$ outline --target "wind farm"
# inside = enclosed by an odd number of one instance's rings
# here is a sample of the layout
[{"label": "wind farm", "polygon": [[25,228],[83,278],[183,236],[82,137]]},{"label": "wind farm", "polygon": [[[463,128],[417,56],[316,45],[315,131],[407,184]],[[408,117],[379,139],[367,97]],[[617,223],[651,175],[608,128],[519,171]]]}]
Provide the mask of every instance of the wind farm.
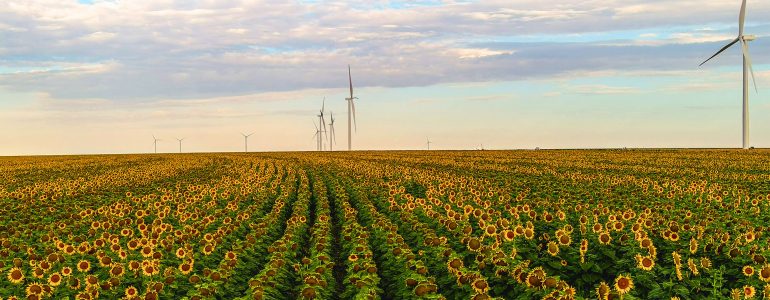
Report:
[{"label": "wind farm", "polygon": [[60,1],[32,0],[0,3],[0,207],[0,299],[273,299],[375,300],[534,299],[770,299],[770,98],[766,97],[770,68],[770,2],[753,0],[673,1],[272,1]]}]

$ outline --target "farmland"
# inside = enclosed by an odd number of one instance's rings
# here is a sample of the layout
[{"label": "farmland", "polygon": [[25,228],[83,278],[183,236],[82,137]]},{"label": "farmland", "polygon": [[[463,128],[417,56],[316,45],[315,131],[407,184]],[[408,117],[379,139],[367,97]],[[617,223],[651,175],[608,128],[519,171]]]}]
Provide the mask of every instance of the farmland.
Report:
[{"label": "farmland", "polygon": [[724,150],[567,150],[563,151],[463,151],[204,154],[20,157],[0,158],[0,299],[457,299],[761,299],[770,297],[770,151]]}]

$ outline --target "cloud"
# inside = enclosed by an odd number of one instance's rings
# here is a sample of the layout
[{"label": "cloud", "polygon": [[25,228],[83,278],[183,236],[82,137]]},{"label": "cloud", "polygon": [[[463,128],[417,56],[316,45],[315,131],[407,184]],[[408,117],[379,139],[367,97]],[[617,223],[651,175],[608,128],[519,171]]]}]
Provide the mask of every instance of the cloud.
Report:
[{"label": "cloud", "polygon": [[[95,1],[88,5],[70,1],[36,0],[0,3],[0,36],[3,67],[21,72],[0,71],[3,84],[15,90],[49,93],[58,99],[101,98],[122,101],[144,101],[156,99],[215,97],[296,90],[337,88],[346,84],[345,65],[353,65],[355,85],[397,87],[455,83],[553,78],[583,72],[621,71],[625,72],[690,70],[734,35],[736,9],[734,1],[722,0],[704,2],[695,0],[671,1],[614,0],[574,1],[495,0],[476,2],[446,2],[394,5],[365,1],[343,2],[250,1],[244,0],[191,2],[177,1]],[[770,34],[770,25],[760,22],[770,15],[770,3],[751,3],[749,30],[762,36]],[[763,38],[751,44],[757,66],[769,60],[770,46]],[[707,67],[718,67],[736,63],[726,58]],[[599,41],[579,41],[583,35],[598,36]],[[567,35],[574,41],[559,41]]]}]

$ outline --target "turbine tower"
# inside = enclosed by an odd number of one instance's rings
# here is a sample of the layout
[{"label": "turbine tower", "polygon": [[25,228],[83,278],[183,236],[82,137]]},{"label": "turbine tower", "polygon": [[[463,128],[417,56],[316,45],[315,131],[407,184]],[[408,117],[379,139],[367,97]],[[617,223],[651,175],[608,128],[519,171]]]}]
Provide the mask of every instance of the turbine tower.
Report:
[{"label": "turbine tower", "polygon": [[350,96],[346,99],[348,106],[348,151],[352,150],[352,136],[351,115],[353,124],[352,125],[356,127],[357,131],[357,127],[355,119],[356,117],[354,100],[359,98],[353,96],[353,91],[352,78],[350,69],[350,65],[348,65],[349,71],[349,86]]},{"label": "turbine tower", "polygon": [[182,153],[182,141],[186,139],[187,138],[180,138],[182,139],[176,138],[177,141],[178,139],[179,145],[179,153]]},{"label": "turbine tower", "polygon": [[161,140],[157,138],[153,135],[154,143],[154,153],[158,154],[157,153],[157,142],[160,141],[161,141]]},{"label": "turbine tower", "polygon": [[322,107],[317,116],[319,117],[319,124],[318,129],[321,130],[321,134],[318,135],[317,139],[318,145],[318,149],[319,151],[323,151],[323,134],[326,133],[326,126],[324,117],[325,97],[324,98],[322,103]]},{"label": "turbine tower", "polygon": [[329,135],[326,136],[329,138],[329,150],[333,152],[333,144],[336,144],[336,138],[334,128],[334,122],[335,120],[333,116],[333,112],[330,112],[330,117],[331,121],[329,125]]},{"label": "turbine tower", "polygon": [[428,152],[430,150],[430,146],[432,142],[431,142],[429,138],[426,137],[427,144],[427,148]]},{"label": "turbine tower", "polygon": [[244,139],[245,152],[248,152],[248,137],[249,137],[254,134],[253,132],[249,134],[240,133],[243,135]]},{"label": "turbine tower", "polygon": [[748,42],[752,41],[757,38],[753,35],[744,35],[744,25],[746,13],[746,0],[743,0],[739,16],[739,31],[737,37],[701,64],[700,67],[713,58],[717,56],[735,44],[740,42],[743,56],[743,91],[742,132],[742,149],[749,149],[749,110],[748,106],[749,96],[749,73],[751,73],[751,79],[754,84],[755,92],[758,91],[755,80],[748,46]]}]

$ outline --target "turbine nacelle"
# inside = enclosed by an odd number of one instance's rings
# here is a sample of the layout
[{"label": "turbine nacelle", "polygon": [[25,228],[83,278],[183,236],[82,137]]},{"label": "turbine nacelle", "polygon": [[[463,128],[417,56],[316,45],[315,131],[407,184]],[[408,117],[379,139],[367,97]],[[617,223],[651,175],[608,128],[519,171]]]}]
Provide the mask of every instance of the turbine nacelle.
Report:
[{"label": "turbine nacelle", "polygon": [[756,40],[756,35],[746,35],[742,36],[742,39],[747,42]]}]

